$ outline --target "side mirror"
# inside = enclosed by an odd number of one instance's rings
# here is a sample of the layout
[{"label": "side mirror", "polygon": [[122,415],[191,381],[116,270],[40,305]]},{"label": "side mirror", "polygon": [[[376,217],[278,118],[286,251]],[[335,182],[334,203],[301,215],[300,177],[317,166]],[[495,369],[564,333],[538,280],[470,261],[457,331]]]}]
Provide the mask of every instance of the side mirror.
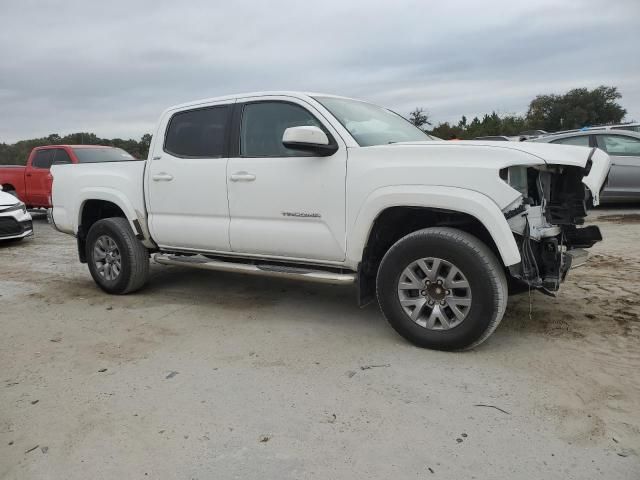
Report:
[{"label": "side mirror", "polygon": [[284,132],[282,142],[285,147],[298,150],[313,152],[320,156],[330,156],[338,150],[338,145],[331,143],[326,133],[316,126],[299,126],[287,128]]}]

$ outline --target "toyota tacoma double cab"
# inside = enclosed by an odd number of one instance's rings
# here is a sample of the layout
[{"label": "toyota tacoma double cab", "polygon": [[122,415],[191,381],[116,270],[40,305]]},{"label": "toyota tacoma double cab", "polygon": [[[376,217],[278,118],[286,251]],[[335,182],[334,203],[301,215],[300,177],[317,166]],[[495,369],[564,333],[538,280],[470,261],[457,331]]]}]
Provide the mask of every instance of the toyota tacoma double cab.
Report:
[{"label": "toyota tacoma double cab", "polygon": [[470,349],[486,340],[502,320],[509,293],[534,289],[550,294],[557,290],[571,267],[585,261],[585,249],[602,239],[597,226],[581,227],[587,214],[587,200],[596,205],[611,164],[606,152],[593,148],[510,142],[445,142],[430,136],[390,110],[358,100],[329,95],[288,92],[270,92],[220,97],[171,107],[163,113],[156,127],[147,160],[54,166],[52,222],[58,230],[76,236],[80,262],[86,262],[94,281],[109,294],[125,294],[139,289],[148,281],[150,257],[157,263],[338,284],[355,284],[361,306],[377,298],[384,316],[399,334],[420,347],[448,350]]}]

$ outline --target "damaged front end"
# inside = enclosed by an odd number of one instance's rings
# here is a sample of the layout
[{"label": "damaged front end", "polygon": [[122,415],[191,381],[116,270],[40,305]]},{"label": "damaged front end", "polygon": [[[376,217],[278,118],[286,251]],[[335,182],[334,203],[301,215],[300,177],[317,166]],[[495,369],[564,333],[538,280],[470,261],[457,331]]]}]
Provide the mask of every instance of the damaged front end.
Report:
[{"label": "damaged front end", "polygon": [[552,295],[564,280],[569,269],[583,264],[588,256],[584,248],[589,248],[602,239],[598,226],[581,227],[587,214],[588,204],[597,205],[609,168],[609,159],[600,157],[594,162],[597,149],[593,149],[583,165],[551,164],[509,167],[500,171],[500,176],[522,195],[504,210],[504,214],[515,237],[521,256],[521,262],[509,267],[511,276],[522,284]]}]

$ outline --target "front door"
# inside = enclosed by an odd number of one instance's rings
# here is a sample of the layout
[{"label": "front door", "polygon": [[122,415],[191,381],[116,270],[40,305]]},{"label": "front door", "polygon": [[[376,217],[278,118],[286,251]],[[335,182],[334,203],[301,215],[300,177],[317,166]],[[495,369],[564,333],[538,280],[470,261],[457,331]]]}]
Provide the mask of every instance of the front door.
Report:
[{"label": "front door", "polygon": [[43,149],[36,151],[30,167],[25,170],[25,187],[27,192],[27,196],[30,200],[28,204],[35,207],[49,207],[49,197],[52,179],[50,173],[50,168],[54,161],[56,152],[61,151],[63,155],[67,155],[65,151],[61,149]]},{"label": "front door", "polygon": [[613,196],[628,197],[637,197],[640,193],[640,139],[633,137],[620,134],[596,134],[598,147],[607,152],[611,158],[612,164],[608,179],[607,188],[607,192]]},{"label": "front door", "polygon": [[154,139],[153,148],[147,168],[146,181],[149,221],[152,236],[161,247],[206,251],[229,251],[229,213],[227,197],[226,170],[228,160],[226,151],[227,135],[232,105],[219,103],[200,107],[168,112],[161,121],[158,131],[164,138]]},{"label": "front door", "polygon": [[[320,120],[321,116],[313,107],[300,100],[283,97],[269,97],[237,104],[240,124],[236,155],[229,159],[228,174],[230,216],[230,238],[232,250],[237,253],[291,258],[314,261],[342,261],[345,257],[345,185],[347,152],[345,145],[331,126]],[[314,153],[286,148],[282,142],[283,133],[287,128],[297,126],[317,126],[323,129],[332,142],[337,142],[338,149],[332,156],[318,156]]]}]

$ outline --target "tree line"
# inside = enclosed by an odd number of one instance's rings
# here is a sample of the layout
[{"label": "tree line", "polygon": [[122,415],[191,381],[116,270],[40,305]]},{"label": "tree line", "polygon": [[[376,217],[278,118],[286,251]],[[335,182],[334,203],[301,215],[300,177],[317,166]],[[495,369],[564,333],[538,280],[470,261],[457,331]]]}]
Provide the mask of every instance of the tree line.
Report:
[{"label": "tree line", "polygon": [[[444,139],[472,139],[477,137],[500,135],[515,136],[526,130],[544,130],[550,132],[593,125],[620,123],[627,112],[617,101],[622,98],[617,87],[600,86],[591,90],[584,88],[577,88],[562,94],[538,95],[530,102],[526,115],[509,114],[501,115],[494,111],[480,118],[476,116],[470,122],[464,114],[457,123],[442,122],[432,128],[428,112],[423,108],[416,108],[408,117],[412,123],[437,137]],[[40,138],[19,141],[13,144],[0,143],[0,164],[25,164],[30,152],[34,147],[55,144],[70,144],[107,145],[122,148],[137,158],[146,158],[152,138],[150,134],[143,135],[140,140],[115,138],[111,139],[97,137],[94,133],[79,132],[63,136],[55,134]]]},{"label": "tree line", "polygon": [[472,139],[477,137],[498,135],[515,136],[526,130],[542,130],[551,132],[588,126],[621,123],[627,112],[617,101],[622,98],[616,86],[600,86],[591,90],[584,88],[573,89],[563,94],[537,95],[530,103],[526,114],[522,115],[509,114],[501,115],[494,111],[480,118],[476,116],[470,122],[464,114],[457,123],[442,122],[434,127],[425,108],[417,108],[409,114],[409,119],[413,124],[435,136],[444,139]]}]

